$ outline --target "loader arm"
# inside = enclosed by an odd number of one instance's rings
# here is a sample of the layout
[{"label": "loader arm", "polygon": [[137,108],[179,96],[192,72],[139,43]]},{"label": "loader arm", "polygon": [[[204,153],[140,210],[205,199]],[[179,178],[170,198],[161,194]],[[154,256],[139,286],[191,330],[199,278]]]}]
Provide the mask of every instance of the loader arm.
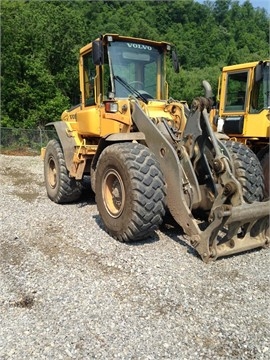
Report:
[{"label": "loader arm", "polygon": [[[224,256],[248,250],[253,248],[266,246],[269,241],[269,223],[268,218],[270,202],[245,204],[243,200],[240,184],[234,176],[232,170],[233,166],[225,150],[216,138],[211,128],[206,125],[207,131],[201,129],[200,123],[205,125],[209,119],[206,110],[198,108],[191,112],[188,118],[183,138],[175,148],[159,130],[152,120],[147,116],[140,106],[137,101],[132,101],[132,118],[139,131],[144,132],[146,144],[155,155],[160,164],[167,186],[167,205],[173,217],[191,239],[191,244],[200,255],[205,262]],[[213,167],[215,171],[216,183],[214,184],[216,192],[208,220],[202,227],[193,216],[192,209],[196,207],[202,198],[197,178],[190,159],[191,155],[185,149],[194,148],[197,141],[205,132],[210,139],[214,150]],[[193,129],[195,133],[194,137],[186,136],[191,134]],[[188,147],[184,147],[187,141]]]},{"label": "loader arm", "polygon": [[[168,190],[167,195],[167,205],[172,215],[177,222],[184,230],[187,235],[194,236],[200,236],[201,232],[197,224],[193,219],[190,209],[192,195],[192,187],[185,173],[174,148],[145,113],[136,101],[132,101],[132,118],[138,129],[145,134],[146,141],[147,145],[155,155],[159,162],[164,175]],[[197,192],[199,193],[196,177],[194,176],[193,178]]]}]

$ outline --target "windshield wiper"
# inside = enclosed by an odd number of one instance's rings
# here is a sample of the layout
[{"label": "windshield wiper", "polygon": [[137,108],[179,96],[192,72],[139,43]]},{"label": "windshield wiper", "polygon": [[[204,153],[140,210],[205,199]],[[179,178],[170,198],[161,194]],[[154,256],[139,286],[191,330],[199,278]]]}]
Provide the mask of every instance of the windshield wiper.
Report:
[{"label": "windshield wiper", "polygon": [[141,99],[144,103],[148,104],[148,99],[144,96],[137,90],[125,81],[125,80],[118,76],[114,76],[114,79],[117,81],[127,90],[133,95],[137,96],[136,97]]}]

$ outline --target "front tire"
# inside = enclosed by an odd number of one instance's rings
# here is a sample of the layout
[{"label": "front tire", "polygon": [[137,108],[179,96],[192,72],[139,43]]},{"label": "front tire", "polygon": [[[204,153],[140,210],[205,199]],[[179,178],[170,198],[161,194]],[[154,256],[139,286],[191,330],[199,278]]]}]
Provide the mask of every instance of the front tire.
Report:
[{"label": "front tire", "polygon": [[147,147],[137,143],[123,143],[109,146],[103,151],[97,164],[95,189],[97,207],[106,229],[109,234],[119,241],[134,241],[146,238],[156,230],[162,222],[163,217],[165,213],[165,189],[163,177],[158,163],[154,156]]},{"label": "front tire", "polygon": [[58,141],[54,139],[54,140],[49,141],[46,148],[44,162],[44,172],[45,184],[47,192],[49,198],[56,203],[69,203],[78,200],[81,195],[82,190],[81,185],[75,178],[70,178],[69,173],[66,166],[62,149]]},{"label": "front tire", "polygon": [[251,149],[245,145],[239,142],[231,141],[223,141],[226,147],[234,162],[235,175],[237,180],[239,181],[242,187],[244,201],[247,203],[251,203],[255,201],[262,201],[264,196],[264,180],[262,168],[260,163],[257,157]]},{"label": "front tire", "polygon": [[263,157],[261,161],[261,164],[263,172],[264,177],[265,191],[265,197],[268,198],[269,196],[270,177],[269,172],[269,148],[268,151]]}]

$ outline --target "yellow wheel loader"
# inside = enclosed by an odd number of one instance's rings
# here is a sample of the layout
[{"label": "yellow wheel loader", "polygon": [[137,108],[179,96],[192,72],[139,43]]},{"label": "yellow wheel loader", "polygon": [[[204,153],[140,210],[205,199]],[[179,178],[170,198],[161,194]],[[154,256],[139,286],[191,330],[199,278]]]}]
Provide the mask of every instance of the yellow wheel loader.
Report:
[{"label": "yellow wheel loader", "polygon": [[223,67],[219,82],[217,101],[218,107],[213,113],[213,122],[219,132],[224,132],[233,140],[248,146],[256,153],[262,165],[265,181],[265,195],[269,197],[269,147],[270,125],[270,60],[259,61]]},{"label": "yellow wheel loader", "polygon": [[185,102],[168,99],[168,86],[166,80],[166,56],[171,57],[175,71],[179,71],[177,56],[169,43],[122,36],[115,34],[106,34],[80,49],[79,67],[81,103],[74,108],[64,111],[60,121],[48,124],[55,128],[58,139],[51,140],[43,151],[45,183],[49,198],[56,203],[72,202],[80,197],[82,179],[86,176],[91,176],[91,186],[95,194],[98,211],[108,233],[119,241],[135,241],[149,237],[163,221],[165,212],[169,212],[190,239],[190,243],[206,262],[228,255],[268,245],[269,239],[269,202],[263,201],[263,175],[258,159],[249,148],[241,144],[241,151],[235,153],[233,142],[228,143],[220,141],[216,136],[210,124],[209,113],[211,108],[210,89],[205,85],[205,98],[195,98],[190,109]]}]

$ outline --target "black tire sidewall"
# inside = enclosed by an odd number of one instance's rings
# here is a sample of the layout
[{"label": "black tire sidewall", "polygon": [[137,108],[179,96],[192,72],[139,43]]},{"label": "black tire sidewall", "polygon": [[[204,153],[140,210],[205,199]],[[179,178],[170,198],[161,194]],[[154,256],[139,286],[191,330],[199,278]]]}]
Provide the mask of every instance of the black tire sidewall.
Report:
[{"label": "black tire sidewall", "polygon": [[[56,201],[57,201],[58,195],[60,191],[61,183],[61,171],[60,167],[61,167],[59,154],[60,155],[62,153],[60,145],[57,140],[51,140],[48,144],[46,148],[45,156],[44,161],[44,172],[45,184],[48,196],[51,200]],[[48,177],[49,165],[50,167],[49,163],[51,159],[54,161],[56,170],[56,180],[57,182],[55,188],[51,187]],[[63,154],[62,157],[63,159]]]},{"label": "black tire sidewall", "polygon": [[265,187],[264,192],[265,198],[268,198],[269,196],[269,186],[270,188],[269,181],[269,177],[270,179],[269,172],[269,152],[266,152],[264,156],[262,158],[260,162],[261,162],[262,170],[264,178]]},{"label": "black tire sidewall", "polygon": [[234,141],[230,140],[228,141],[223,141],[226,148],[234,162],[234,172],[237,179],[240,183],[242,187],[243,192],[243,196],[246,203],[251,203],[255,201],[262,201],[263,197],[264,189],[264,179],[261,165],[259,160],[254,152],[247,146],[241,143]]},{"label": "black tire sidewall", "polygon": [[[130,174],[125,166],[123,166],[123,160],[117,154],[111,153],[103,153],[101,157],[98,167],[97,166],[96,179],[98,179],[95,186],[96,196],[96,201],[99,212],[101,216],[106,227],[109,228],[112,235],[117,234],[120,232],[125,232],[128,228],[128,224],[132,216],[133,210],[132,206],[134,198],[131,188],[132,187]],[[122,180],[125,191],[125,204],[122,212],[117,219],[117,221],[111,217],[106,208],[102,196],[102,187],[103,179],[106,173],[110,169],[115,169],[120,176]]]},{"label": "black tire sidewall", "polygon": [[[107,232],[116,239],[122,241],[135,241],[144,239],[152,235],[162,222],[165,213],[166,191],[164,179],[159,163],[149,148],[141,144],[128,142],[109,145],[101,154],[97,164],[96,183],[96,201],[98,210]],[[107,176],[107,172],[112,170],[116,171],[121,180],[125,191],[125,203],[122,202],[122,211],[118,217],[114,217],[107,211],[102,194],[102,181]]]}]

